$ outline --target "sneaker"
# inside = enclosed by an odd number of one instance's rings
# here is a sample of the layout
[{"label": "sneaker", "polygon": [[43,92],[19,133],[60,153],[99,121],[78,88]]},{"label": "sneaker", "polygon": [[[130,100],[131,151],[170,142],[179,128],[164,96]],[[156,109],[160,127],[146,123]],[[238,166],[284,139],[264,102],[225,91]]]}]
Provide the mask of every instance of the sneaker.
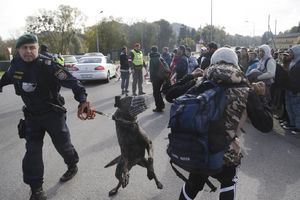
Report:
[{"label": "sneaker", "polygon": [[135,93],[133,93],[132,96],[137,96],[137,94]]},{"label": "sneaker", "polygon": [[31,188],[31,193],[30,200],[46,200],[47,198],[47,197],[45,193],[46,192],[44,192],[42,187],[37,187],[39,188]]},{"label": "sneaker", "polygon": [[125,90],[122,90],[121,94],[124,95],[126,93]]},{"label": "sneaker", "polygon": [[295,126],[283,125],[282,128],[286,130],[294,130],[295,128]]},{"label": "sneaker", "polygon": [[129,90],[125,90],[125,93],[129,93]]},{"label": "sneaker", "polygon": [[139,95],[143,95],[147,93],[141,92],[139,92]]},{"label": "sneaker", "polygon": [[292,131],[290,132],[295,135],[299,135],[300,133],[300,129],[295,129]]},{"label": "sneaker", "polygon": [[68,181],[74,177],[77,173],[78,169],[77,165],[73,165],[75,166],[69,166],[68,169],[63,175],[60,179],[60,182],[64,182]]},{"label": "sneaker", "polygon": [[163,112],[163,109],[160,109],[156,108],[151,111],[155,112]]}]

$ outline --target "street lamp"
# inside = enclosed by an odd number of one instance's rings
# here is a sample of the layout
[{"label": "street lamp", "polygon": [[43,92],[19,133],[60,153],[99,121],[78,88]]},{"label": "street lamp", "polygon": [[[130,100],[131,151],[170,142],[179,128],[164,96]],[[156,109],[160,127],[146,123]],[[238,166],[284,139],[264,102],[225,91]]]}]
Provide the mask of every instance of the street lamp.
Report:
[{"label": "street lamp", "polygon": [[213,1],[211,0],[211,31],[210,36],[211,42],[213,39],[213,24],[212,20],[213,10]]},{"label": "street lamp", "polygon": [[246,20],[245,22],[248,23],[252,23],[253,29],[252,35],[253,33],[252,37],[256,36],[255,35],[255,23],[251,21]]},{"label": "street lamp", "polygon": [[[99,24],[97,19],[96,28],[96,42],[97,48],[97,52],[99,52],[99,41],[98,30],[98,26]],[[100,11],[99,14],[103,13],[103,11]]]}]

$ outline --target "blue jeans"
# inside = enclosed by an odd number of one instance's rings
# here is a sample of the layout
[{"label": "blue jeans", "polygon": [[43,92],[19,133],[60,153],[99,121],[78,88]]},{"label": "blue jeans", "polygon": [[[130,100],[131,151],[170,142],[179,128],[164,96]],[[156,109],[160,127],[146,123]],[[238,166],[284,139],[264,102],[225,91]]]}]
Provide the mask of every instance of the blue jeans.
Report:
[{"label": "blue jeans", "polygon": [[294,95],[291,91],[287,91],[286,94],[286,109],[289,117],[290,125],[291,126],[295,126],[296,129],[300,129],[300,92],[299,92],[295,94]]},{"label": "blue jeans", "polygon": [[130,75],[129,71],[127,72],[121,72],[121,87],[122,91],[126,91],[128,90],[129,82]]}]

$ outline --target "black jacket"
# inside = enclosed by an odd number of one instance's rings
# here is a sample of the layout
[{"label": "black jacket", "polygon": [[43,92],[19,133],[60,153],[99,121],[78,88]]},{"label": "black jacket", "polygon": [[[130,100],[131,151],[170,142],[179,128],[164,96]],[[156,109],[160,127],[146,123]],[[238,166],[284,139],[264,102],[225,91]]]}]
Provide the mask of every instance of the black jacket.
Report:
[{"label": "black jacket", "polygon": [[71,88],[74,94],[75,99],[80,103],[85,102],[87,97],[86,91],[82,84],[66,70],[50,59],[41,55],[40,57],[32,62],[28,63],[24,62],[21,58],[15,58],[11,61],[11,65],[9,69],[5,72],[0,81],[0,88],[10,84],[14,84],[16,94],[21,97],[28,111],[34,113],[41,113],[52,109],[53,105],[63,106],[64,102],[63,98],[59,94],[61,86]]},{"label": "black jacket", "polygon": [[126,53],[122,52],[121,51],[120,58],[120,69],[123,70],[129,70],[129,68],[128,55]]}]

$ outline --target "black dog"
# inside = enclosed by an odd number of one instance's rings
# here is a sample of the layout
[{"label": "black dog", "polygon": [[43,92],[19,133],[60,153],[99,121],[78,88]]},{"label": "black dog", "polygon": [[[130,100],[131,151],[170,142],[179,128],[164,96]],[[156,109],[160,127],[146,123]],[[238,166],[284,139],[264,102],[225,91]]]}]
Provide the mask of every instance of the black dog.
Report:
[{"label": "black dog", "polygon": [[[118,185],[109,192],[109,196],[115,195],[120,187],[126,187],[129,182],[129,172],[132,167],[137,164],[143,167],[147,168],[147,176],[150,180],[154,179],[158,189],[162,189],[163,185],[159,182],[154,172],[153,163],[153,151],[152,142],[146,135],[145,131],[140,128],[136,120],[138,114],[144,111],[147,107],[143,96],[138,96],[134,97],[128,96],[121,99],[120,96],[115,96],[115,107],[118,108],[114,114],[112,118],[115,120],[117,136],[121,151],[121,155],[116,158],[107,164],[104,168],[117,164],[115,175],[119,181]],[[148,156],[147,160],[145,157],[145,150],[147,150]]]}]

